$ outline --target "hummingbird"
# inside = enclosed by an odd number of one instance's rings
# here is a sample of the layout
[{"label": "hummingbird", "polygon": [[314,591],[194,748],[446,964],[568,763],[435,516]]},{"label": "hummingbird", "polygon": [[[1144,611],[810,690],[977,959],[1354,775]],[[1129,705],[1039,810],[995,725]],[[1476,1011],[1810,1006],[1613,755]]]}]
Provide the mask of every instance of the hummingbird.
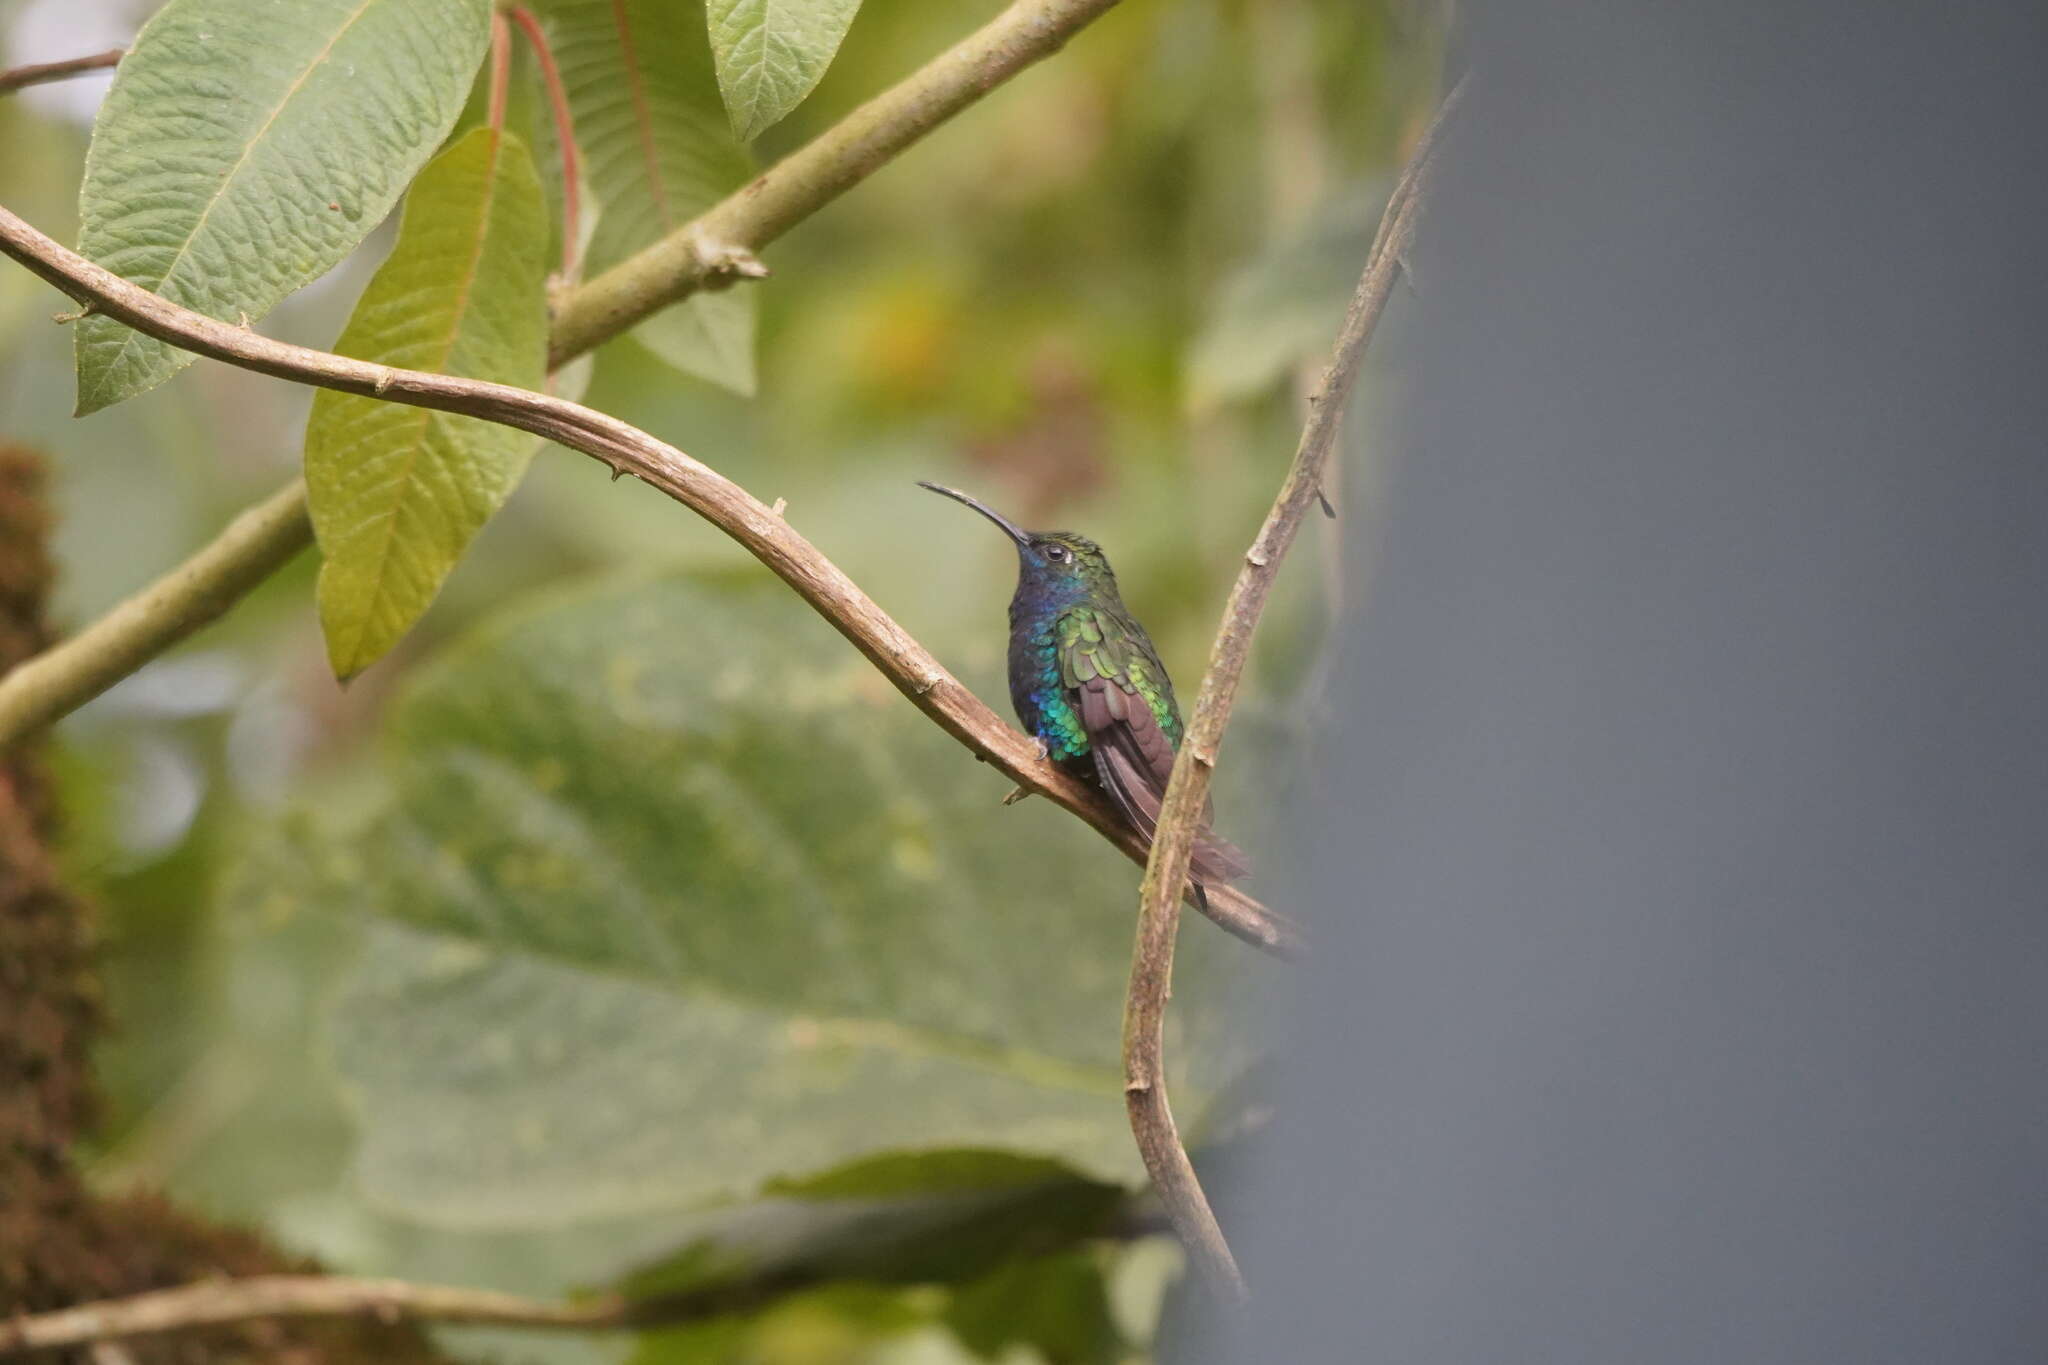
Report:
[{"label": "hummingbird", "polygon": [[[1015,545],[1019,561],[1018,584],[1009,606],[1008,678],[1013,705],[1024,730],[1035,737],[1053,763],[1102,790],[1148,845],[1153,838],[1169,775],[1185,730],[1172,684],[1147,633],[1125,607],[1107,556],[1093,540],[1069,531],[1026,531],[971,495],[922,479],[920,486],[971,507],[999,527]],[[1213,810],[1207,807],[1190,869],[1198,897],[1206,905],[1205,883],[1222,884],[1246,875],[1250,866],[1240,850],[1211,833]]]}]

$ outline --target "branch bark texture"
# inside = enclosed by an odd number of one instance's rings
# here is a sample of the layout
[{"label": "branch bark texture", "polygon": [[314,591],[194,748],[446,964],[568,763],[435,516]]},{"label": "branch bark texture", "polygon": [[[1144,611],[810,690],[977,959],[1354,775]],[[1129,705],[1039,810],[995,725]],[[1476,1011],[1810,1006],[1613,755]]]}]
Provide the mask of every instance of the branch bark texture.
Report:
[{"label": "branch bark texture", "polygon": [[[81,303],[144,333],[204,356],[275,377],[415,406],[470,415],[526,431],[587,454],[619,474],[631,474],[690,508],[747,549],[818,611],[917,707],[949,734],[1016,781],[1070,809],[1139,863],[1146,857],[1142,841],[1098,793],[1054,768],[1027,738],[1004,722],[771,507],[694,458],[619,419],[559,398],[502,384],[390,367],[276,341],[180,307],[89,262],[0,207],[0,250]],[[1242,893],[1220,889],[1209,894],[1206,913],[1223,928],[1254,945],[1284,955],[1300,948],[1294,926]]]},{"label": "branch bark texture", "polygon": [[1125,1010],[1123,1041],[1127,1107],[1137,1146],[1170,1218],[1204,1280],[1225,1300],[1242,1301],[1248,1289],[1179,1137],[1165,1087],[1163,1033],[1182,895],[1200,827],[1218,746],[1226,729],[1253,635],[1274,579],[1308,509],[1315,503],[1325,465],[1365,349],[1393,287],[1419,214],[1428,166],[1440,132],[1462,93],[1462,80],[1447,97],[1392,193],[1327,369],[1311,398],[1309,414],[1288,474],[1235,579],[1168,786],[1141,889],[1136,941]]},{"label": "branch bark texture", "polygon": [[[1057,51],[1079,29],[1114,5],[1117,0],[1016,0],[995,19],[694,220],[561,298],[550,333],[550,366],[555,369],[702,288],[724,287],[762,272],[751,254],[852,187],[939,125],[1021,70]],[[278,537],[259,545],[229,529],[198,555],[117,608],[114,616],[47,652],[51,666],[32,687],[12,674],[0,679],[0,748],[84,705],[121,677],[200,629],[313,541],[301,481],[296,479],[242,517],[298,499],[297,517],[277,523]],[[0,91],[115,63],[123,53],[116,51],[0,73]],[[219,583],[236,585],[227,595],[197,603],[175,588],[199,572],[202,560]],[[122,628],[102,631],[118,616]]]}]

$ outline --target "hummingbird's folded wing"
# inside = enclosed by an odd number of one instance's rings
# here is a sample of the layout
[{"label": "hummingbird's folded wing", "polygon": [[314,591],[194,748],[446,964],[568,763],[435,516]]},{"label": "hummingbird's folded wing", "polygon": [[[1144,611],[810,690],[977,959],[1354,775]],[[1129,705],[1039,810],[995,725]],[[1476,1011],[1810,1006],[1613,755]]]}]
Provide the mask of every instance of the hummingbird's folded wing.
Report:
[{"label": "hummingbird's folded wing", "polygon": [[[1078,708],[1101,784],[1132,824],[1149,841],[1154,835],[1176,752],[1147,700],[1118,678],[1098,676],[1079,683],[1077,689]],[[1210,832],[1213,810],[1206,802],[1191,870],[1199,881],[1224,883],[1246,875],[1250,866],[1240,850]]]}]

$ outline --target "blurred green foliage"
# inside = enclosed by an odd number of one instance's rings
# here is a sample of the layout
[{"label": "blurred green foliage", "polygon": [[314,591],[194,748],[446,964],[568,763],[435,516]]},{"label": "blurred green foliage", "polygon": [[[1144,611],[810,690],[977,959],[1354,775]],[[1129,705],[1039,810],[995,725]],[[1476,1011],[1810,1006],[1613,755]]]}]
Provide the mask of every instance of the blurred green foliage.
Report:
[{"label": "blurred green foliage", "polygon": [[[1135,1180],[1113,1075],[1136,870],[1044,802],[999,808],[1001,788],[737,549],[658,493],[552,449],[477,541],[417,630],[345,691],[325,671],[307,556],[215,627],[61,726],[72,873],[104,902],[115,1036],[102,1061],[112,1115],[93,1170],[108,1187],[152,1184],[351,1269],[559,1295],[665,1265],[684,1280],[776,1267],[832,1230],[858,1245],[908,1201],[1013,1200],[1002,1220],[964,1220],[954,1276],[837,1280],[782,1302],[623,1342],[464,1332],[450,1342],[493,1358],[676,1361],[1088,1361],[1142,1358],[1174,1258],[1123,1227],[1066,1220]],[[920,476],[961,484],[1032,525],[1077,527],[1102,541],[1171,668],[1192,687],[1223,591],[1295,443],[1298,373],[1319,361],[1434,66],[1434,38],[1409,8],[1341,0],[1126,0],[1059,53],[943,127],[767,252],[752,400],[678,373],[630,338],[601,351],[585,400],[674,442],[771,502],[983,696],[1001,705],[1003,616],[1014,560],[999,536],[910,486]],[[175,562],[295,466],[309,398],[292,387],[209,364],[88,420],[70,421],[69,338],[42,320],[65,301],[12,266],[0,267],[0,434],[50,451],[60,512],[61,622],[81,623]],[[1260,894],[1285,903],[1290,758],[1312,730],[1329,540],[1311,525],[1265,625],[1248,695],[1219,771],[1221,825],[1260,856]],[[996,5],[911,0],[863,7],[815,92],[754,145],[771,162],[965,34]],[[1189,924],[1171,1044],[1189,1119],[1250,1062],[1231,1037],[1265,966],[1197,920]],[[0,100],[0,203],[70,240],[86,130],[36,99]],[[389,230],[269,317],[270,335],[330,347],[390,240]],[[513,125],[532,130],[541,111],[516,94]]]}]

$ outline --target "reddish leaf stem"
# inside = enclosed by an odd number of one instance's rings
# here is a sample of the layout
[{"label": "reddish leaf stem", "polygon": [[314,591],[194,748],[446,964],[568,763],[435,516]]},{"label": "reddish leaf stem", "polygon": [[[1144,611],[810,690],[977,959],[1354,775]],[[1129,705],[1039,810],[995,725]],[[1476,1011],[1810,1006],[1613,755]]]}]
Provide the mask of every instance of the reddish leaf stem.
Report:
[{"label": "reddish leaf stem", "polygon": [[562,225],[562,278],[574,279],[580,247],[580,202],[581,158],[566,90],[545,32],[529,8],[516,6],[507,11],[512,22],[517,25],[534,52],[541,73],[554,124],[561,165],[563,188]]},{"label": "reddish leaf stem", "polygon": [[501,134],[504,128],[509,86],[511,40],[509,24],[503,10],[493,10],[490,45],[491,69],[487,121],[492,132]]},{"label": "reddish leaf stem", "polygon": [[653,134],[653,119],[646,94],[641,59],[634,38],[625,0],[611,0],[614,25],[619,38],[643,161],[648,177],[647,189],[665,230],[673,229],[675,222],[668,199]]}]

